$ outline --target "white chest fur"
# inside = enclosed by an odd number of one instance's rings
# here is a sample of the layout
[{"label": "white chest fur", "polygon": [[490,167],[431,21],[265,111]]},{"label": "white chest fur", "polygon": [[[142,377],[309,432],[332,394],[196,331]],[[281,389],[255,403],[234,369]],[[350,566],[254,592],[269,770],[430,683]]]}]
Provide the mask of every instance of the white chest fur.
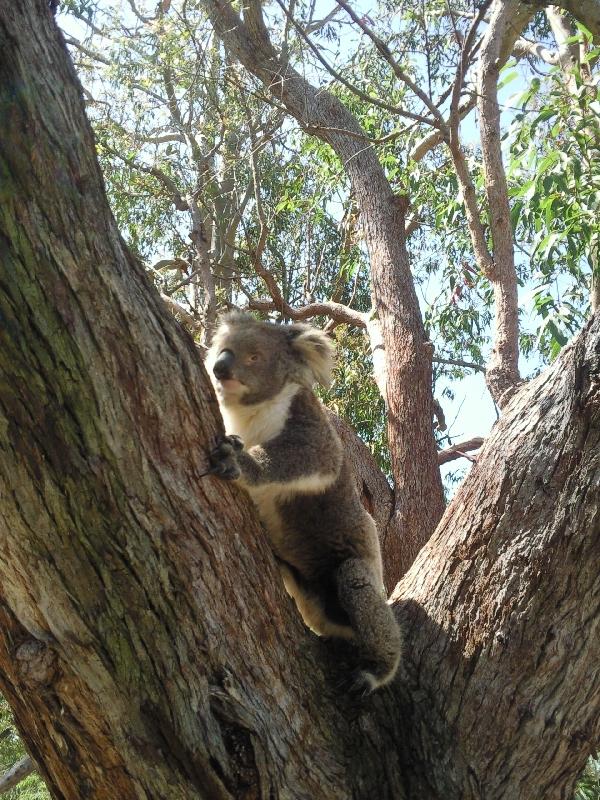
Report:
[{"label": "white chest fur", "polygon": [[[227,434],[235,434],[241,437],[246,449],[265,443],[277,436],[285,427],[291,403],[300,388],[299,384],[288,384],[274,398],[259,404],[247,406],[238,403],[225,405],[221,408]],[[285,557],[285,544],[283,537],[281,518],[277,504],[299,494],[317,494],[324,491],[336,480],[335,473],[324,474],[318,473],[302,476],[290,481],[269,483],[246,487],[258,509],[260,518],[269,534],[273,547],[281,557]]]},{"label": "white chest fur", "polygon": [[270,440],[279,434],[285,425],[292,400],[301,387],[297,384],[293,383],[287,385],[274,397],[262,403],[247,406],[237,403],[229,405],[223,405],[221,409],[227,434],[234,434],[240,436],[247,449]]}]

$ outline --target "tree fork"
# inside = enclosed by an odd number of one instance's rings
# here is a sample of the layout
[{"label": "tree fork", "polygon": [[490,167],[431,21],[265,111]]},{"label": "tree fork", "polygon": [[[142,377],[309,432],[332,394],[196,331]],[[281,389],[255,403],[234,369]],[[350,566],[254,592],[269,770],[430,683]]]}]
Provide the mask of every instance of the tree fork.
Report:
[{"label": "tree fork", "polygon": [[0,687],[13,708],[17,723],[55,798],[118,800],[133,798],[234,798],[436,800],[567,797],[590,748],[598,741],[600,700],[599,649],[600,319],[596,318],[551,369],[516,393],[436,533],[395,592],[395,603],[407,630],[404,672],[392,687],[364,700],[347,699],[335,649],[305,632],[285,593],[249,500],[237,489],[199,476],[207,467],[203,456],[218,431],[215,401],[193,344],[162,305],[139,265],[128,256],[110,216],[78,87],[50,13],[42,2],[0,0]]}]

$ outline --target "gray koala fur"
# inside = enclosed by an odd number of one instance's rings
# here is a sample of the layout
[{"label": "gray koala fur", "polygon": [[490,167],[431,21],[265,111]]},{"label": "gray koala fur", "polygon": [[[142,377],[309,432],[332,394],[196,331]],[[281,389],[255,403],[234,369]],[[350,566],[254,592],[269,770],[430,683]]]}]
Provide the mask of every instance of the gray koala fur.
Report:
[{"label": "gray koala fur", "polygon": [[402,641],[400,629],[386,600],[383,585],[381,556],[375,523],[359,500],[339,438],[311,388],[316,381],[326,385],[330,382],[334,346],[325,334],[305,324],[279,325],[257,321],[247,313],[234,312],[222,318],[205,361],[217,393],[227,435],[210,456],[214,475],[238,481],[254,500],[280,566],[285,586],[294,600],[306,624],[317,634],[352,640],[358,647],[365,666],[356,674],[356,687],[371,691],[392,681],[401,656]]}]

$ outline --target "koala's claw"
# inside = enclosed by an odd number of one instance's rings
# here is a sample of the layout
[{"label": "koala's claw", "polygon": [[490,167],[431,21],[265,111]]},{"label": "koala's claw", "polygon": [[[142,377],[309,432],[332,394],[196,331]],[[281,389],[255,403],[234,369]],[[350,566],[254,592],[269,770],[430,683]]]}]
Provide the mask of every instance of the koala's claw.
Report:
[{"label": "koala's claw", "polygon": [[211,452],[209,456],[209,460],[211,465],[211,474],[226,480],[235,480],[240,477],[241,471],[235,455],[243,449],[243,443],[239,436],[232,435],[230,436],[224,436],[219,443]]},{"label": "koala's claw", "polygon": [[348,684],[348,690],[349,694],[357,699],[363,699],[369,696],[374,691],[374,687],[372,679],[368,671],[356,669],[350,676]]},{"label": "koala's claw", "polygon": [[226,443],[230,444],[236,452],[240,452],[244,447],[243,440],[239,436],[235,435],[228,435],[223,437],[221,444]]}]

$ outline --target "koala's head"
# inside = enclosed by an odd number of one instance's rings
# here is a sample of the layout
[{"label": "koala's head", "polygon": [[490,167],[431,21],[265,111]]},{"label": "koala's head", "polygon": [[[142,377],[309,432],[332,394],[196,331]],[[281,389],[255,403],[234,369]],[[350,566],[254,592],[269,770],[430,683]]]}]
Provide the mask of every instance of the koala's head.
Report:
[{"label": "koala's head", "polygon": [[316,382],[326,386],[330,383],[333,364],[333,344],[323,332],[303,324],[277,325],[256,320],[249,314],[241,312],[232,312],[222,318],[207,355],[205,363],[220,400],[224,404],[252,405],[274,397],[289,383],[293,382],[310,387]]}]

